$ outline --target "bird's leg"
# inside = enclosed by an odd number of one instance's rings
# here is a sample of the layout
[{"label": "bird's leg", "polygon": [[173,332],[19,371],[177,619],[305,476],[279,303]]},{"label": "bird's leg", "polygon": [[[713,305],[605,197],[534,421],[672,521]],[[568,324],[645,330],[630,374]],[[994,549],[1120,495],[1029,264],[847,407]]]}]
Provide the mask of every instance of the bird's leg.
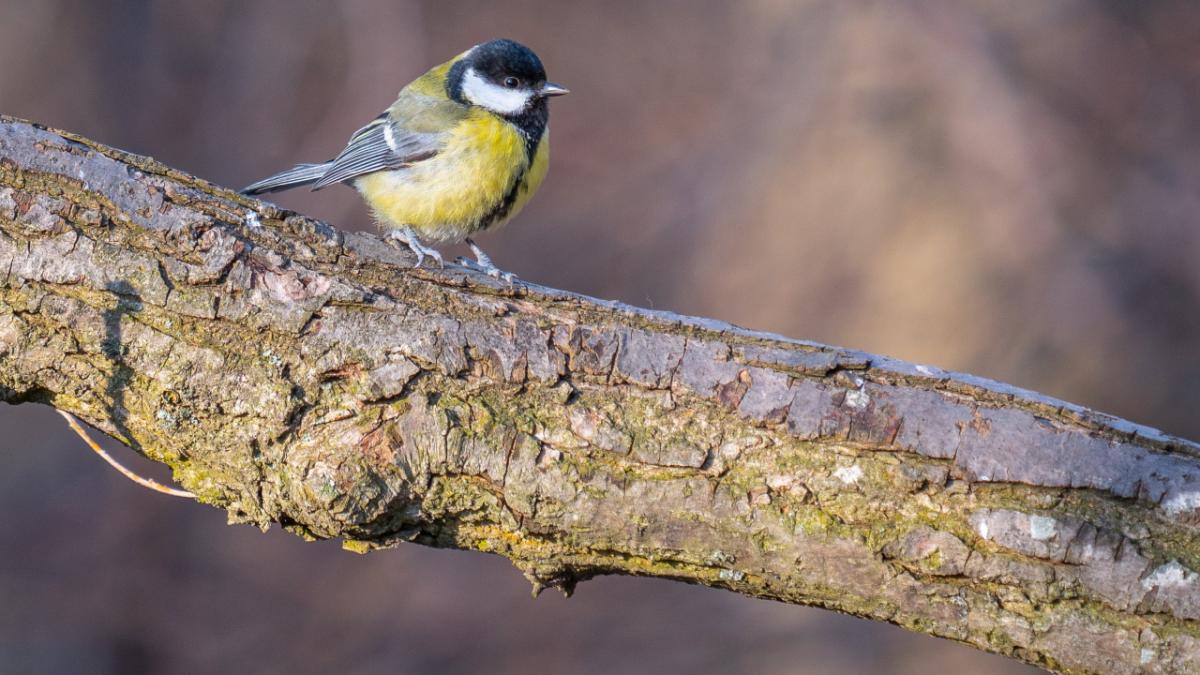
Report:
[{"label": "bird's leg", "polygon": [[414,267],[419,268],[426,256],[436,261],[439,268],[444,266],[443,258],[437,250],[424,246],[410,226],[404,226],[399,228],[390,230],[386,233],[388,238],[398,240],[404,243],[417,258]]},{"label": "bird's leg", "polygon": [[496,267],[488,255],[470,238],[465,239],[475,258],[474,262],[463,258],[459,258],[459,262],[463,265],[484,273],[492,277],[506,282],[511,284],[516,280],[516,276],[509,272],[505,272]]}]

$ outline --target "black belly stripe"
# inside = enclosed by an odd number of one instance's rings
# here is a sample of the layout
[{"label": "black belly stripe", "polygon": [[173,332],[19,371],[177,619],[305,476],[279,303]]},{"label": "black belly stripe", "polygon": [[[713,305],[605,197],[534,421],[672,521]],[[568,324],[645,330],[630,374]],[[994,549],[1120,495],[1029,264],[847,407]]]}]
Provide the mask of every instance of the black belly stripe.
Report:
[{"label": "black belly stripe", "polygon": [[519,113],[504,117],[508,122],[514,125],[522,137],[527,161],[525,165],[516,176],[503,198],[483,216],[477,220],[473,229],[484,230],[505,218],[511,211],[525,183],[525,179],[529,170],[532,166],[539,146],[548,125],[548,108],[545,98],[538,98],[535,103]]},{"label": "black belly stripe", "polygon": [[510,187],[504,196],[496,205],[477,221],[473,230],[485,230],[496,223],[502,220],[509,214],[525,183],[526,176],[533,164],[533,160],[541,140],[541,132],[536,137],[532,137],[522,129],[521,131],[525,146],[527,161],[525,165],[515,177]]},{"label": "black belly stripe", "polygon": [[545,98],[538,98],[532,106],[515,115],[506,117],[520,132],[524,141],[527,158],[531,166],[538,146],[545,132],[548,122],[548,106]]}]

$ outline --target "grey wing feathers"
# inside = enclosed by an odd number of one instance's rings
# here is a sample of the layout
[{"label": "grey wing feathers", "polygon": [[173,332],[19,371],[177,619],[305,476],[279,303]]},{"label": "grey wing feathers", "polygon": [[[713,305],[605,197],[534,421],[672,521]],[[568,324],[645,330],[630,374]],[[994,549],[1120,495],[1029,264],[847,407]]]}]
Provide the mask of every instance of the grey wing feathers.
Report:
[{"label": "grey wing feathers", "polygon": [[256,182],[242,189],[241,193],[248,195],[254,195],[275,192],[313,183],[319,180],[328,170],[330,162],[319,164],[301,164],[289,169]]},{"label": "grey wing feathers", "polygon": [[346,148],[333,160],[329,169],[313,186],[314,190],[336,183],[347,181],[358,176],[386,169],[395,169],[430,157],[436,153],[435,136],[430,134],[410,134],[398,130],[386,113],[362,128],[352,136]]},{"label": "grey wing feathers", "polygon": [[311,184],[314,191],[333,184],[348,181],[358,176],[382,170],[399,168],[433,156],[437,151],[437,135],[406,133],[398,129],[385,113],[354,133],[344,150],[333,160],[319,164],[303,164],[257,182],[243,189],[244,194],[253,195],[283,190],[298,186]]}]

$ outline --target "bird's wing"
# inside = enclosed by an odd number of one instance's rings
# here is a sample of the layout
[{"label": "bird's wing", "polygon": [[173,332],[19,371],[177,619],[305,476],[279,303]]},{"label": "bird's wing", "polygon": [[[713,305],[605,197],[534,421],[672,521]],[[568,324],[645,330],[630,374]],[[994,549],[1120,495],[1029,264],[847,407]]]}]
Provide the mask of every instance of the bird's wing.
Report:
[{"label": "bird's wing", "polygon": [[349,180],[362,175],[383,170],[400,168],[433,156],[438,152],[441,134],[408,130],[394,119],[390,112],[386,112],[357,131],[351,138],[346,148],[332,161],[324,175],[313,184],[313,190]]}]

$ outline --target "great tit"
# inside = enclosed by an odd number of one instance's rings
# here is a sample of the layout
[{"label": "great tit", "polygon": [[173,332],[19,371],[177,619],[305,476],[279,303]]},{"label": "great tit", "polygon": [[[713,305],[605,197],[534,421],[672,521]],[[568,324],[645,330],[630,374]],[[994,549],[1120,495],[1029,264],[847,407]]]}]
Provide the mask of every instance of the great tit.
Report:
[{"label": "great tit", "polygon": [[314,191],[338,182],[351,185],[360,193],[388,235],[404,242],[416,256],[418,268],[427,256],[442,265],[442,255],[423,244],[421,239],[438,242],[467,241],[476,258],[472,266],[493,276],[512,278],[500,272],[469,236],[504,223],[519,212],[542,183],[548,167],[548,98],[569,93],[565,87],[548,82],[540,58],[526,46],[506,38],[479,44],[422,75],[400,91],[398,99],[385,112],[353,134],[344,150],[329,162],[299,165],[245,187],[241,192],[252,196],[310,184]]}]

